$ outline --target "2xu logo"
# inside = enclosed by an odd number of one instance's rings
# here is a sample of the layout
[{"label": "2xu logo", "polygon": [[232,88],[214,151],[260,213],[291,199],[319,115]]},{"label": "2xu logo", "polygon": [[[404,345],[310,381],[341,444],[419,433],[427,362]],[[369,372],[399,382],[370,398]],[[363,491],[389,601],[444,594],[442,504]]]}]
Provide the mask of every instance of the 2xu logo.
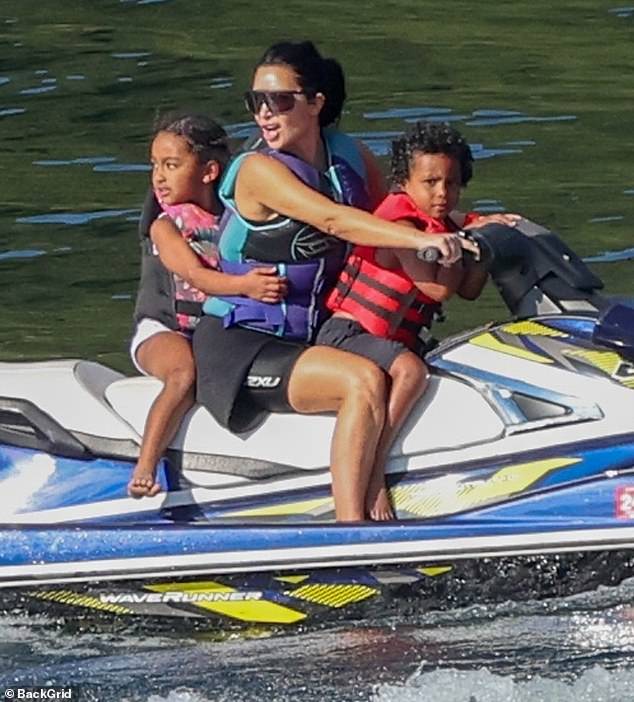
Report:
[{"label": "2xu logo", "polygon": [[270,376],[248,375],[246,385],[250,388],[264,388],[269,389],[277,387],[281,382],[282,378],[279,376]]}]

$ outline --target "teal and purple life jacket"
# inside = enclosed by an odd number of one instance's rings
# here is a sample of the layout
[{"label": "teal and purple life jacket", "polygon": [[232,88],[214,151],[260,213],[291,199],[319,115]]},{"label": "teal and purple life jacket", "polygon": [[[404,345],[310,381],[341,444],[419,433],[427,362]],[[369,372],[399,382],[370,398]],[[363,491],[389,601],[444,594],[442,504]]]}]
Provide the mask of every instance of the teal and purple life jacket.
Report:
[{"label": "teal and purple life jacket", "polygon": [[[275,335],[282,338],[310,342],[326,315],[325,298],[336,281],[348,253],[347,243],[316,229],[308,224],[282,215],[263,223],[253,222],[242,217],[237,210],[235,199],[235,186],[239,169],[251,151],[239,156],[232,162],[221,183],[219,194],[226,209],[219,226],[221,232],[219,247],[221,271],[239,276],[258,266],[276,266],[278,274],[288,280],[288,294],[280,303],[270,304],[240,296],[216,296],[208,298],[203,307],[205,313],[222,318],[225,328],[237,325]],[[350,137],[332,130],[325,130],[322,134],[326,150],[328,167],[323,173],[293,155],[269,149],[259,151],[280,161],[308,186],[337,202],[365,209],[369,208],[365,163],[356,142]]]}]

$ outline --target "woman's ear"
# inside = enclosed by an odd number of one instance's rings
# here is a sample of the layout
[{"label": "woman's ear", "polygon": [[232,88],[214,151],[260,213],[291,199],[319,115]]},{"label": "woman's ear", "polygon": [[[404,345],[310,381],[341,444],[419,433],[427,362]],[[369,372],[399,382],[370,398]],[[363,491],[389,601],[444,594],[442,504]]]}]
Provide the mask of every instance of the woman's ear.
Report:
[{"label": "woman's ear", "polygon": [[309,104],[315,108],[315,113],[319,114],[325,105],[326,99],[325,95],[321,92],[317,92],[314,97],[310,100]]},{"label": "woman's ear", "polygon": [[209,160],[205,165],[202,179],[204,184],[208,184],[212,183],[217,180],[221,176],[221,171],[220,164],[214,160]]}]

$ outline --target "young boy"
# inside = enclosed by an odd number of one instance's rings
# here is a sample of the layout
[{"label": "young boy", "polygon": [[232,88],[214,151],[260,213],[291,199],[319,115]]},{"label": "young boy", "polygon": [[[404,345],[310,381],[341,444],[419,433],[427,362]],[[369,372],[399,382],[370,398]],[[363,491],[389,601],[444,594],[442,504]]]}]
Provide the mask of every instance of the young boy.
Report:
[{"label": "young boy", "polygon": [[[417,400],[423,395],[428,383],[428,370],[421,357],[425,349],[421,337],[430,326],[442,303],[456,293],[467,299],[476,299],[488,279],[486,270],[470,257],[450,266],[420,260],[413,251],[356,247],[350,256],[335,288],[330,295],[327,303],[334,315],[321,327],[316,343],[332,346],[364,356],[379,365],[392,378],[386,422],[377,448],[377,455],[366,498],[366,510],[373,520],[386,520],[394,517],[385,485],[384,467],[391,444]],[[455,221],[450,215],[458,206],[461,191],[472,177],[472,153],[464,138],[453,128],[445,124],[418,122],[392,144],[392,191],[377,208],[375,215],[430,233],[453,232],[494,221],[512,224],[516,217],[512,215],[481,216],[476,213],[456,216]]]}]

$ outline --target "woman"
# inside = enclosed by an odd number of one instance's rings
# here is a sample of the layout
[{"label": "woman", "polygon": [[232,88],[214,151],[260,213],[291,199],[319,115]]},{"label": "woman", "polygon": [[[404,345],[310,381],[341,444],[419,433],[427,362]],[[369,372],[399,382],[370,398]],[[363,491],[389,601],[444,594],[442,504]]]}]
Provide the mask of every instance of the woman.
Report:
[{"label": "woman", "polygon": [[269,49],[256,67],[246,102],[260,130],[264,149],[244,154],[232,163],[219,192],[227,209],[221,225],[220,252],[222,269],[231,273],[245,273],[254,266],[275,263],[288,280],[288,295],[282,305],[254,305],[241,298],[214,298],[204,307],[210,316],[202,319],[193,337],[198,379],[198,400],[224,425],[235,431],[247,431],[264,411],[294,411],[302,413],[337,412],[331,450],[331,469],[336,518],[340,521],[364,520],[376,495],[366,495],[376,447],[385,420],[386,384],[383,372],[372,361],[329,347],[308,347],[325,313],[324,297],[342,267],[348,243],[416,249],[431,245],[439,248],[447,265],[461,257],[461,240],[453,235],[422,236],[414,229],[379,220],[359,208],[371,209],[384,194],[378,170],[368,153],[347,136],[326,128],[338,121],[345,96],[343,76],[339,63],[322,57],[311,42],[276,44]]}]

